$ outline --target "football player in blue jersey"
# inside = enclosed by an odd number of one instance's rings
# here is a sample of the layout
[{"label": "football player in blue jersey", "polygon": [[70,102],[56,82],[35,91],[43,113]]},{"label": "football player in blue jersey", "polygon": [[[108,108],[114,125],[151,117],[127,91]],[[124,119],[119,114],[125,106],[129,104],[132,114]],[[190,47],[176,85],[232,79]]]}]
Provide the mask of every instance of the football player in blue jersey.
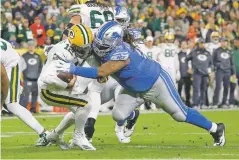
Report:
[{"label": "football player in blue jersey", "polygon": [[62,71],[89,78],[94,78],[105,77],[111,75],[123,88],[117,98],[112,113],[113,119],[119,123],[124,121],[128,118],[134,117],[134,109],[141,104],[144,103],[144,100],[148,100],[159,106],[163,103],[163,110],[172,116],[172,118],[179,122],[186,122],[202,128],[208,131],[214,139],[214,146],[224,146],[226,142],[225,133],[225,126],[222,122],[217,124],[209,120],[197,111],[186,106],[182,101],[174,85],[173,81],[167,72],[163,69],[159,63],[145,57],[143,53],[132,45],[123,41],[123,36],[124,32],[122,27],[117,22],[112,21],[106,23],[102,26],[99,29],[95,36],[92,46],[94,55],[101,64],[99,67],[77,67],[72,63],[68,63],[61,61],[58,62],[59,71]]}]

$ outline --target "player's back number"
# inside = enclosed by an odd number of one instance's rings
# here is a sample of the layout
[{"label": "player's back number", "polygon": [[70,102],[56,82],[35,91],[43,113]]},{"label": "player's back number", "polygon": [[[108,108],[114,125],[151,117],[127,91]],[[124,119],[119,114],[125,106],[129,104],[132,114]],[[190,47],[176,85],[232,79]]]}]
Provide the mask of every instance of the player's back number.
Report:
[{"label": "player's back number", "polygon": [[90,12],[91,28],[94,29],[100,27],[100,25],[101,25],[106,22],[114,20],[114,14],[110,11],[103,11],[102,13],[99,11],[93,10]]}]

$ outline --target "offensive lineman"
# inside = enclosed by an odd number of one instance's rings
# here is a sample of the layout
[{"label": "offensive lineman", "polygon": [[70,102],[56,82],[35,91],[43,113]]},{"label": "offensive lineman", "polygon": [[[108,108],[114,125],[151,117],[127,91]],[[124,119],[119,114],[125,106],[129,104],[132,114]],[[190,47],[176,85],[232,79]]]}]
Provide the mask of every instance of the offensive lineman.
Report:
[{"label": "offensive lineman", "polygon": [[36,143],[35,145],[38,146],[46,145],[47,143],[46,136],[49,132],[45,130],[43,126],[37,121],[27,109],[19,104],[20,88],[20,57],[17,52],[13,49],[10,43],[1,38],[0,37],[1,53],[1,65],[5,66],[2,70],[6,69],[7,77],[8,75],[9,83],[8,94],[5,101],[4,102],[2,98],[1,104],[5,104],[6,108],[15,115],[27,125],[35,131],[40,137],[40,138]]}]

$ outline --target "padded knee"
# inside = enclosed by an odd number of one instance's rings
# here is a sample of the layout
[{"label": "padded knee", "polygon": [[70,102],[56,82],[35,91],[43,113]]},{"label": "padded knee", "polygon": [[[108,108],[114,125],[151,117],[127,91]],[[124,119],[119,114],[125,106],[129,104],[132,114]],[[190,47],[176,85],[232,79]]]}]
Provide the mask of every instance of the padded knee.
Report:
[{"label": "padded knee", "polygon": [[117,122],[122,121],[126,119],[128,115],[124,115],[122,112],[117,109],[113,109],[112,112],[113,119]]},{"label": "padded knee", "polygon": [[95,129],[94,127],[95,123],[96,120],[93,118],[88,118],[86,123],[85,126],[84,130],[85,130],[86,137],[89,139],[91,139],[93,136]]},{"label": "padded knee", "polygon": [[189,108],[185,106],[184,108],[185,114],[184,112],[180,110],[179,112],[179,110],[171,114],[171,115],[175,121],[176,120],[178,122],[185,122],[186,120]]}]

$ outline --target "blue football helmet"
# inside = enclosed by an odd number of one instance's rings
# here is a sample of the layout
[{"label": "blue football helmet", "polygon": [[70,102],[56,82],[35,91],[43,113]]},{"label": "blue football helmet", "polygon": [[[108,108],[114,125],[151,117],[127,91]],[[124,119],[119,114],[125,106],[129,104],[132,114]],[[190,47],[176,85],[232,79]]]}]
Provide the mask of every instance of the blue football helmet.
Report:
[{"label": "blue football helmet", "polygon": [[121,25],[125,27],[128,27],[129,26],[130,18],[130,14],[128,10],[126,10],[128,9],[122,6],[116,6],[116,11],[115,20]]},{"label": "blue football helmet", "polygon": [[95,37],[93,41],[93,49],[96,55],[97,55],[101,58],[103,58],[112,50],[117,46],[120,45],[123,41],[124,30],[122,26],[121,25],[114,21],[109,21],[102,25],[98,30],[95,35]]}]

